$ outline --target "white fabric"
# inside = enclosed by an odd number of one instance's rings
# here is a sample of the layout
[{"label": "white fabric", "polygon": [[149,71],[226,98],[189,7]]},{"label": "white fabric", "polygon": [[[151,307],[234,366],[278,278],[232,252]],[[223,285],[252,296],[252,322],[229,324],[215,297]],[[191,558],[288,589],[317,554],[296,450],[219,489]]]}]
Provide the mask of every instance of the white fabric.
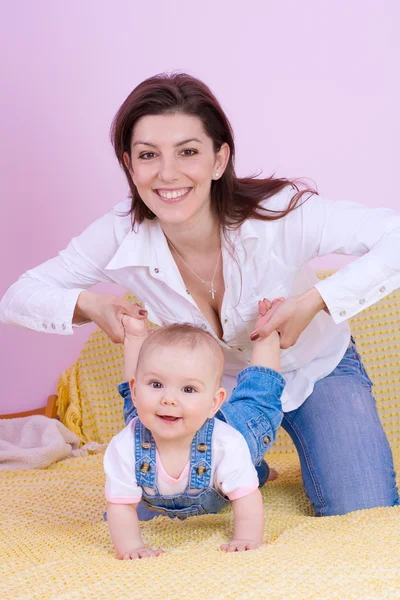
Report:
[{"label": "white fabric", "polygon": [[[315,382],[330,373],[340,361],[349,342],[349,330],[346,320],[377,301],[400,285],[400,216],[391,210],[383,208],[371,209],[352,202],[333,202],[315,195],[286,217],[275,221],[247,220],[238,230],[228,232],[228,239],[223,248],[223,265],[226,290],[221,311],[223,339],[220,343],[224,351],[226,363],[223,383],[229,392],[234,387],[236,374],[249,363],[251,349],[250,334],[253,330],[257,312],[257,300],[264,297],[272,300],[277,297],[299,294],[314,286],[319,290],[332,316],[321,311],[304,331],[294,346],[282,351],[282,374],[287,384],[282,397],[283,409],[288,411],[299,407],[312,391]],[[186,289],[158,221],[146,221],[132,232],[130,216],[120,216],[130,209],[130,201],[125,201],[90,226],[56,257],[27,272],[7,291],[0,305],[0,319],[5,322],[52,333],[71,334],[74,308],[80,292],[101,281],[114,282],[131,290],[146,306],[151,320],[160,325],[175,322],[191,322],[215,334]],[[307,264],[310,259],[331,253],[347,254],[361,257],[328,279],[320,282]],[[276,210],[285,209],[294,192],[289,187],[264,203],[266,207]],[[231,256],[234,249],[237,261]]]},{"label": "white fabric", "polygon": [[[258,478],[257,473],[252,463],[249,449],[243,436],[229,425],[216,418],[212,438],[212,454],[211,477],[212,486],[221,493],[231,499],[236,499],[247,495],[258,488]],[[134,430],[135,418],[119,433],[113,438],[107,448],[104,458],[104,467],[106,475],[106,499],[112,503],[136,503],[140,501],[142,494],[142,488],[136,484],[135,469],[134,444]],[[160,459],[157,454],[156,464],[157,474],[157,485],[161,495],[178,495],[185,491],[189,482],[189,462],[178,479],[170,477],[160,463]],[[154,490],[150,488],[144,488],[148,494],[154,494]]]},{"label": "white fabric", "polygon": [[79,453],[80,440],[77,436],[57,420],[40,415],[34,415],[22,418],[0,419],[0,469],[24,469],[43,468],[57,461],[73,456],[75,451]]}]

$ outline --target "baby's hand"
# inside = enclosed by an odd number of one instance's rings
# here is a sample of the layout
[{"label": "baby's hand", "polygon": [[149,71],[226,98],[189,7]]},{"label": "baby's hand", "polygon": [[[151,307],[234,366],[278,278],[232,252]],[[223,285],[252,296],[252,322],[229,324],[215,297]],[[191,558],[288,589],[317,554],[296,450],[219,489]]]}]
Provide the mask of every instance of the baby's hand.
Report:
[{"label": "baby's hand", "polygon": [[143,319],[138,319],[134,317],[124,314],[121,319],[121,322],[124,328],[125,332],[125,336],[140,337],[148,337],[148,321],[147,316]]},{"label": "baby's hand", "polygon": [[123,554],[118,555],[119,560],[131,560],[143,558],[157,557],[165,552],[161,549],[153,549],[146,546],[141,546],[143,547],[135,548]]},{"label": "baby's hand", "polygon": [[233,539],[228,543],[221,545],[220,549],[225,552],[239,552],[257,549],[265,544],[262,543],[258,543],[253,540],[237,540]]}]

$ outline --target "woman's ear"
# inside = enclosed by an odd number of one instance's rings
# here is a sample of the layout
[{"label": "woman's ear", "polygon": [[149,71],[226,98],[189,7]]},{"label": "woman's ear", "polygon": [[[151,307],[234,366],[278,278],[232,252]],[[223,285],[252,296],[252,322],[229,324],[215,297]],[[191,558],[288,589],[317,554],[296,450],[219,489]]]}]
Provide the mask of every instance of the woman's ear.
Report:
[{"label": "woman's ear", "polygon": [[129,385],[131,393],[132,402],[135,407],[135,379],[136,378],[132,377],[129,382]]},{"label": "woman's ear", "polygon": [[223,143],[219,149],[216,154],[216,158],[214,170],[215,170],[215,175],[214,179],[220,179],[223,174],[225,170],[229,160],[230,154],[230,149],[228,143]]},{"label": "woman's ear", "polygon": [[214,396],[212,409],[210,410],[209,418],[213,418],[218,411],[225,400],[226,398],[226,391],[224,388],[220,387],[216,392]]}]

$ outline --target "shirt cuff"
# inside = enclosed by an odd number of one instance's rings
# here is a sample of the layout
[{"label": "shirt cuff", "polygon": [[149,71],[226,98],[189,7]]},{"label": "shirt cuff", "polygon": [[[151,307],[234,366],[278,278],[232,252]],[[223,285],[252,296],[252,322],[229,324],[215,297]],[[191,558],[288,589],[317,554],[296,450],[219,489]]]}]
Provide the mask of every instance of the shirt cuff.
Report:
[{"label": "shirt cuff", "polygon": [[237,489],[227,494],[228,499],[232,501],[233,501],[238,499],[249,495],[255,491],[258,487],[258,480],[257,483],[253,484],[253,485],[240,488]]}]

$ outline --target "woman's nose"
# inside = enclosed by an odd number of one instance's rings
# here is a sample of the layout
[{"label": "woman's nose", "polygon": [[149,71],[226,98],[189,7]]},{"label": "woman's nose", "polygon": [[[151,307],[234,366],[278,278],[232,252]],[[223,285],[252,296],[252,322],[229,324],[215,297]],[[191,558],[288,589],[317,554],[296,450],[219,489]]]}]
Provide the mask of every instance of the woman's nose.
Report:
[{"label": "woman's nose", "polygon": [[167,182],[172,182],[178,179],[179,175],[176,162],[174,158],[170,157],[171,158],[163,158],[160,164],[159,177],[162,181]]}]

